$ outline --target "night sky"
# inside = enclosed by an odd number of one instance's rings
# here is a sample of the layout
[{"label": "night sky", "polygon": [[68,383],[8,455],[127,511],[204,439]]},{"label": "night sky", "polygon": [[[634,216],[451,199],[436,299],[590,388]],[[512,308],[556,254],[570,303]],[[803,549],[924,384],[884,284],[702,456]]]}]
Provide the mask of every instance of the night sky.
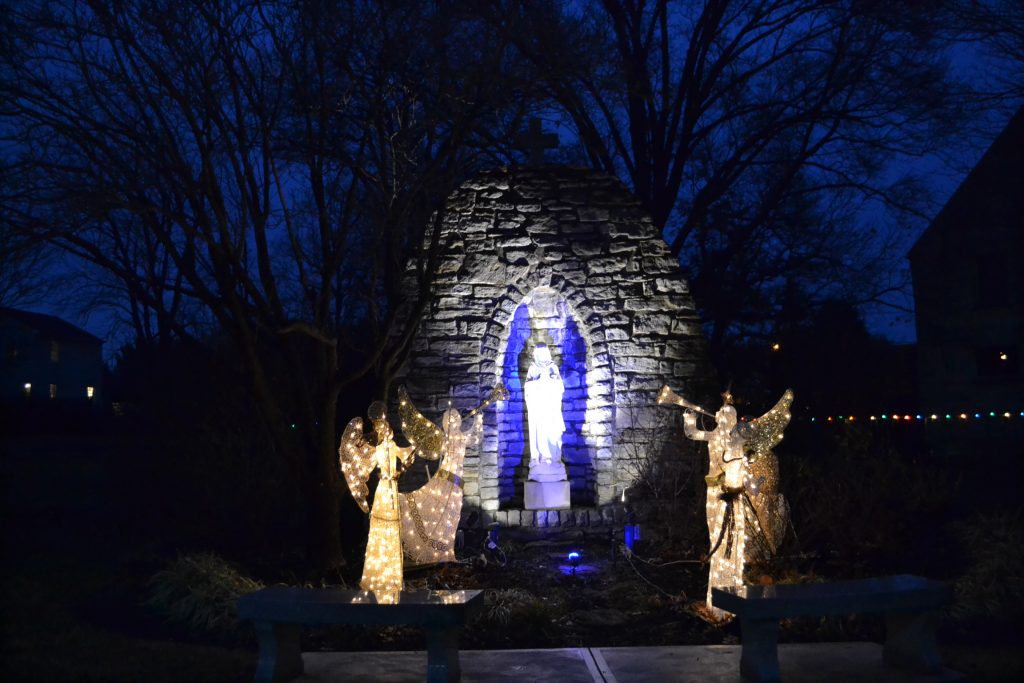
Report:
[{"label": "night sky", "polygon": [[[1004,126],[1012,112],[1012,105],[982,114],[985,120],[977,121],[958,143],[957,148],[948,150],[940,157],[934,155],[896,159],[890,163],[884,175],[896,177],[909,173],[918,174],[924,181],[931,217],[938,213]],[[48,301],[20,307],[65,318],[104,340],[104,356],[110,360],[120,346],[131,341],[132,332],[129,326],[118,324],[116,315],[109,310],[97,306],[88,312],[81,312],[77,303]],[[908,285],[885,299],[894,305],[868,304],[860,308],[868,329],[874,335],[898,344],[913,344],[916,340],[912,288]],[[965,80],[985,83],[993,78],[992,62],[975,42],[955,42],[946,50],[954,75]],[[557,121],[557,112],[548,111],[544,126],[547,131],[557,132],[563,149],[574,142],[571,121]],[[893,218],[884,215],[885,209],[867,201],[862,211],[861,227],[867,228],[873,223],[883,227]],[[924,220],[912,225],[904,225],[902,250],[904,256],[928,226]],[[909,281],[909,263],[904,257],[899,272],[893,273],[893,279]],[[56,267],[55,272],[79,272],[76,264]],[[554,154],[548,154],[549,160],[553,161]]]}]

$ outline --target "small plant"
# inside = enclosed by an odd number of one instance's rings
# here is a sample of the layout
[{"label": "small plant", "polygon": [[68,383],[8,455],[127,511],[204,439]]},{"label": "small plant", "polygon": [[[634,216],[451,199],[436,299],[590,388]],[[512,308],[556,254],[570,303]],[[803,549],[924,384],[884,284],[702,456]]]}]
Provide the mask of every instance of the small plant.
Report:
[{"label": "small plant", "polygon": [[554,593],[546,598],[542,598],[526,590],[515,588],[488,590],[485,594],[485,611],[483,617],[485,621],[502,625],[515,624],[532,626],[538,628],[548,625],[556,612],[562,607],[561,595]]},{"label": "small plant", "polygon": [[518,556],[522,556],[523,545],[515,541],[507,541],[499,543],[499,547],[504,554],[507,560],[512,560]]},{"label": "small plant", "polygon": [[535,600],[534,596],[527,591],[518,588],[485,591],[485,603],[486,609],[484,617],[487,621],[504,625],[508,624],[513,610],[516,605],[530,600]]},{"label": "small plant", "polygon": [[150,596],[145,603],[170,621],[185,627],[193,635],[212,638],[219,642],[238,642],[242,637],[237,616],[237,599],[243,595],[263,587],[261,583],[245,576],[223,559],[215,555],[203,553],[179,557],[168,568],[157,573],[150,580]]}]

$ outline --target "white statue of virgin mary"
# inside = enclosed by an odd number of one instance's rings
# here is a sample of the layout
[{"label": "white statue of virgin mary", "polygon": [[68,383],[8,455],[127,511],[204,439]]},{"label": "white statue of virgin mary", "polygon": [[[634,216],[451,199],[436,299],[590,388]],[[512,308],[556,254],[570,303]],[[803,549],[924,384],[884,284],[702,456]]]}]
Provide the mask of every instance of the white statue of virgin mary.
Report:
[{"label": "white statue of virgin mary", "polygon": [[550,351],[546,344],[541,343],[536,346],[533,353],[533,361],[529,368],[524,386],[524,396],[528,413],[530,450],[531,454],[529,479],[535,481],[558,481],[566,479],[566,470],[561,458],[562,448],[562,435],[566,429],[562,413],[562,400],[564,388],[560,373],[551,356]]}]

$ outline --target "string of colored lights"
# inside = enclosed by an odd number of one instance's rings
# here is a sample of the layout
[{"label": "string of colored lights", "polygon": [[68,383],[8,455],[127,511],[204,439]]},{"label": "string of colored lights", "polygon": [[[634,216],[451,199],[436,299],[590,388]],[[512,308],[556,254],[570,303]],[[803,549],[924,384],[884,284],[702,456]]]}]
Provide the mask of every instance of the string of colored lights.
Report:
[{"label": "string of colored lights", "polygon": [[818,417],[795,416],[794,420],[816,422],[851,422],[860,421],[897,423],[920,422],[934,422],[979,420],[997,418],[1004,420],[1024,418],[1024,411],[973,411],[967,412],[933,413],[929,414],[915,413],[893,413],[871,414],[867,416],[841,415]]}]

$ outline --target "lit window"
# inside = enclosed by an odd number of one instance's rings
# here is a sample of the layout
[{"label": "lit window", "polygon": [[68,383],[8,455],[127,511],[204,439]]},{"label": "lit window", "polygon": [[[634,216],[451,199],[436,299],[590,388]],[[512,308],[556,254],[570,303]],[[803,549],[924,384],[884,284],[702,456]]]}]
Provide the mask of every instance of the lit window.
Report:
[{"label": "lit window", "polygon": [[51,399],[55,399],[57,395],[57,385],[55,384],[50,384],[49,387],[49,396]]},{"label": "lit window", "polygon": [[94,397],[94,387],[92,386],[87,386],[86,389],[86,394],[87,398],[91,398],[90,399]]},{"label": "lit window", "polygon": [[51,362],[58,362],[59,360],[60,351],[58,342],[52,340],[50,350],[50,354]]},{"label": "lit window", "polygon": [[32,384],[30,383],[25,383],[23,386],[23,392],[24,396],[29,397],[31,396]]},{"label": "lit window", "polygon": [[1019,365],[1017,356],[1004,347],[984,347],[976,350],[975,356],[977,372],[979,376],[1017,376]]}]

